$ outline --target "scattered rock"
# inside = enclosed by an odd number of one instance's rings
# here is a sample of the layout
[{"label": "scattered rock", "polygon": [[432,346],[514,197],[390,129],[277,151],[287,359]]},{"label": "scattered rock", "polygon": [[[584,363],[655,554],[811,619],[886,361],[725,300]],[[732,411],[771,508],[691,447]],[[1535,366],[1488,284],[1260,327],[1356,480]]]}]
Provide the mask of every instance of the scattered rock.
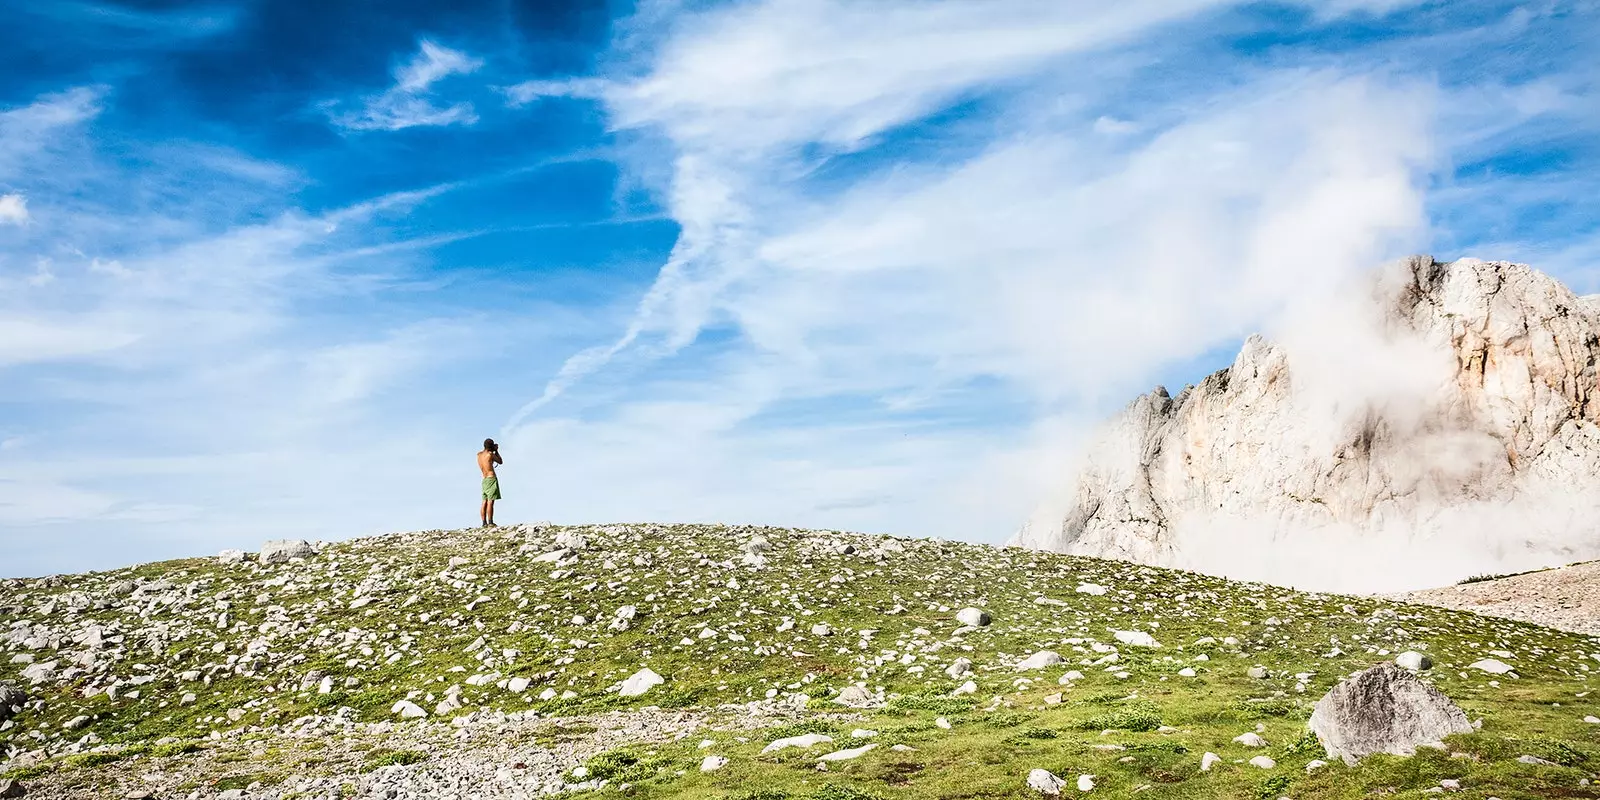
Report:
[{"label": "scattered rock", "polygon": [[1065,663],[1065,659],[1060,654],[1053,651],[1041,651],[1030,656],[1016,666],[1019,671],[1043,669]]},{"label": "scattered rock", "polygon": [[1510,675],[1515,676],[1514,668],[1508,664],[1494,658],[1489,658],[1476,661],[1469,665],[1469,669],[1475,669],[1484,672],[1497,675]]},{"label": "scattered rock", "polygon": [[1433,665],[1432,659],[1423,653],[1408,650],[1398,655],[1394,660],[1396,665],[1411,671],[1423,671],[1431,669]]},{"label": "scattered rock", "polygon": [[1027,786],[1037,792],[1049,798],[1058,797],[1067,784],[1065,780],[1044,769],[1035,768],[1030,771],[1027,780]]},{"label": "scattered rock", "polygon": [[1263,769],[1272,769],[1276,767],[1276,761],[1268,756],[1263,755],[1251,758],[1248,763],[1253,766]]},{"label": "scattered rock", "polygon": [[308,558],[314,555],[315,551],[311,544],[302,539],[269,540],[262,545],[258,559],[263,564],[275,564],[286,563],[294,558]]},{"label": "scattered rock", "polygon": [[709,755],[704,758],[700,765],[700,771],[708,773],[716,771],[724,767],[729,763],[729,759],[725,757],[717,755]]},{"label": "scattered rock", "polygon": [[1204,772],[1210,771],[1213,766],[1222,760],[1220,756],[1211,752],[1205,752],[1202,757],[1200,770]]},{"label": "scattered rock", "polygon": [[853,760],[878,747],[877,743],[869,743],[859,747],[839,750],[820,756],[819,760],[827,762]]},{"label": "scattered rock", "polygon": [[761,752],[762,755],[787,749],[791,747],[808,748],[824,743],[830,743],[834,741],[831,737],[824,734],[814,733],[777,739],[765,746]]},{"label": "scattered rock", "polygon": [[664,683],[664,678],[648,668],[643,668],[626,679],[619,690],[619,694],[624,697],[633,697],[642,695],[648,692],[653,688]]},{"label": "scattered rock", "polygon": [[1127,645],[1148,648],[1160,648],[1161,646],[1149,633],[1141,631],[1113,631],[1115,638],[1120,642]]},{"label": "scattered rock", "polygon": [[422,718],[428,716],[427,712],[422,708],[416,704],[408,700],[400,700],[392,706],[391,713],[400,715],[403,718]]},{"label": "scattered rock", "polygon": [[956,621],[965,627],[981,627],[991,625],[992,619],[989,613],[977,608],[970,607],[959,610],[955,616]]}]

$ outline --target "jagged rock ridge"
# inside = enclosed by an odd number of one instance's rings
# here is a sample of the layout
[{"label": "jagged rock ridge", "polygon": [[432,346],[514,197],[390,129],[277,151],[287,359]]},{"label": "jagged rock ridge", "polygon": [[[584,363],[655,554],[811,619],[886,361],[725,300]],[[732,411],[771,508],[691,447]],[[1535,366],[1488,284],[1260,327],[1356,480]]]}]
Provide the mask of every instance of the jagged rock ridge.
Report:
[{"label": "jagged rock ridge", "polygon": [[1013,544],[1325,588],[1364,590],[1422,588],[1477,574],[1562,564],[1600,555],[1600,404],[1594,403],[1600,347],[1600,300],[1575,295],[1555,279],[1522,265],[1465,259],[1448,264],[1418,255],[1378,274],[1360,318],[1299,334],[1290,346],[1251,336],[1232,365],[1172,397],[1161,387],[1137,399],[1109,424],[1085,459],[1067,503],[1041,509],[1014,538]]}]

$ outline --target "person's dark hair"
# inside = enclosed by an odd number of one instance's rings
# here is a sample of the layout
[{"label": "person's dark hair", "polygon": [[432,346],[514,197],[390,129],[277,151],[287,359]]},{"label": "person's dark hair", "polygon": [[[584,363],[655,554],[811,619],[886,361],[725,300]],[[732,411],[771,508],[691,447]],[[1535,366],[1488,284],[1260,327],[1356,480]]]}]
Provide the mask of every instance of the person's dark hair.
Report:
[{"label": "person's dark hair", "polygon": [[497,452],[497,444],[491,439],[485,439],[483,447],[486,451],[493,452]]}]

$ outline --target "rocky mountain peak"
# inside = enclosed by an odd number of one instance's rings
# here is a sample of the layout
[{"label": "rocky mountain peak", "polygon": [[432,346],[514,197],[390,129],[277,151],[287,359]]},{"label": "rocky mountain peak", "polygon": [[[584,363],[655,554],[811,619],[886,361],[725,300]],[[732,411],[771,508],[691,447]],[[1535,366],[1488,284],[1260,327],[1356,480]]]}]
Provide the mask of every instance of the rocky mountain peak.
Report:
[{"label": "rocky mountain peak", "polygon": [[1600,340],[1600,305],[1526,265],[1465,259],[1447,263],[1419,255],[1384,269],[1350,298],[1336,299],[1274,337],[1250,336],[1231,365],[1173,397],[1162,387],[1137,399],[1105,426],[1064,498],[1038,512],[1015,537],[1014,544],[1316,587],[1353,590],[1418,588],[1485,572],[1503,572],[1567,563],[1600,555],[1600,408],[1594,403]]}]

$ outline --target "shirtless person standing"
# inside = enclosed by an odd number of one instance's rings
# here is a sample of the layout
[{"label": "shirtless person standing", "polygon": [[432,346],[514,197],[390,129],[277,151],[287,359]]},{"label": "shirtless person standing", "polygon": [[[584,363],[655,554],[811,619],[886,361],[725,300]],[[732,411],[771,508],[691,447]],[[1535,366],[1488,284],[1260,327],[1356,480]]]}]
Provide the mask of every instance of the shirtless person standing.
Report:
[{"label": "shirtless person standing", "polygon": [[495,465],[504,463],[498,451],[498,445],[491,439],[485,439],[482,451],[477,454],[477,462],[483,477],[482,488],[481,518],[483,527],[495,527],[494,518],[494,502],[502,497],[499,487]]}]

